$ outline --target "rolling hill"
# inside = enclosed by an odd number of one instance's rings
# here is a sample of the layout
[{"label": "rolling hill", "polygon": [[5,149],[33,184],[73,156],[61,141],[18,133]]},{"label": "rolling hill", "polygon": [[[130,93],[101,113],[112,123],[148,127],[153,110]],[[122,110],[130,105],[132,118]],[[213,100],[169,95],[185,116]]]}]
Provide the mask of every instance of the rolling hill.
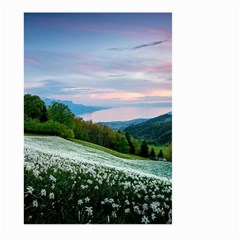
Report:
[{"label": "rolling hill", "polygon": [[134,137],[140,139],[145,140],[149,143],[151,143],[159,145],[164,145],[171,142],[172,140],[172,112],[165,114],[148,120],[142,123],[136,124],[137,125],[132,125],[124,129],[125,132],[127,132]]},{"label": "rolling hill", "polygon": [[94,147],[90,147],[82,144],[80,140],[77,144],[59,137],[51,136],[25,136],[24,139],[25,155],[31,153],[31,155],[40,153],[51,156],[51,158],[58,158],[58,157],[66,159],[73,161],[86,163],[91,164],[97,164],[103,167],[113,168],[122,171],[128,171],[137,173],[142,175],[156,177],[162,177],[166,178],[171,179],[171,163],[163,163],[158,161],[146,160],[127,160],[126,158],[118,157],[104,151],[99,150]]},{"label": "rolling hill", "polygon": [[118,121],[104,122],[100,122],[103,124],[111,128],[116,131],[125,129],[126,128],[130,126],[142,123],[147,121],[149,119],[140,118],[139,119],[135,119],[127,121]]},{"label": "rolling hill", "polygon": [[172,220],[172,164],[166,162],[146,160],[128,160],[113,155],[95,148],[95,146],[88,147],[81,142],[76,143],[54,136],[24,136],[24,224],[142,224],[150,223],[157,224],[171,224]]}]

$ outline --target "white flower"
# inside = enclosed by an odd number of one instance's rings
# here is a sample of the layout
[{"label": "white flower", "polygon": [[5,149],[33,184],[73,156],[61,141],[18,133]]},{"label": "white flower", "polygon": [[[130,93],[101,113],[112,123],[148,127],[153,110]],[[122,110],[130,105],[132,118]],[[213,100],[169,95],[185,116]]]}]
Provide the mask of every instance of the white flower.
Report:
[{"label": "white flower", "polygon": [[148,219],[148,217],[144,216],[142,218],[142,223],[146,224],[150,222]]},{"label": "white flower", "polygon": [[110,203],[113,203],[114,201],[115,200],[111,198],[107,201]]},{"label": "white flower", "polygon": [[130,209],[128,207],[126,210],[125,208],[125,213],[130,213]]},{"label": "white flower", "polygon": [[29,186],[26,188],[28,193],[32,194],[34,190],[34,188],[30,186]]},{"label": "white flower", "polygon": [[78,205],[80,205],[84,202],[81,200],[82,199],[78,200]]},{"label": "white flower", "polygon": [[135,212],[138,212],[139,211],[139,207],[138,206],[134,206],[133,208]]},{"label": "white flower", "polygon": [[119,208],[120,206],[120,205],[113,203],[112,206],[112,208]]},{"label": "white flower", "polygon": [[160,205],[160,203],[158,202],[152,202],[150,205],[153,211],[157,211],[156,210]]},{"label": "white flower", "polygon": [[117,216],[115,211],[112,212],[112,217],[116,218]]},{"label": "white flower", "polygon": [[90,198],[88,197],[87,198],[86,196],[85,201],[87,204],[90,200]]},{"label": "white flower", "polygon": [[97,190],[99,189],[98,186],[93,187]]},{"label": "white flower", "polygon": [[54,199],[55,196],[53,192],[52,191],[49,195],[50,200],[51,199]]},{"label": "white flower", "polygon": [[41,191],[41,196],[46,196],[46,191],[47,190],[43,189]]},{"label": "white flower", "polygon": [[152,220],[153,220],[157,217],[156,216],[153,212],[151,215]]},{"label": "white flower", "polygon": [[87,215],[92,216],[93,212],[92,207],[86,207],[86,210],[85,211],[89,214]]},{"label": "white flower", "polygon": [[129,200],[125,200],[125,202],[127,205],[131,205],[130,204]]},{"label": "white flower", "polygon": [[35,199],[32,203],[33,207],[38,207],[38,201],[36,200]]},{"label": "white flower", "polygon": [[88,184],[92,184],[92,181],[91,180],[87,180],[87,182]]},{"label": "white flower", "polygon": [[146,210],[144,211],[148,210],[148,204],[144,203],[143,206],[143,210]]},{"label": "white flower", "polygon": [[52,182],[56,182],[56,178],[51,175],[50,174],[49,178]]},{"label": "white flower", "polygon": [[157,213],[160,213],[161,212],[160,208],[157,208],[153,210]]},{"label": "white flower", "polygon": [[33,173],[35,176],[35,177],[39,177],[40,172],[37,170],[35,169],[34,168]]},{"label": "white flower", "polygon": [[51,188],[54,189],[55,188],[55,184],[52,184]]}]

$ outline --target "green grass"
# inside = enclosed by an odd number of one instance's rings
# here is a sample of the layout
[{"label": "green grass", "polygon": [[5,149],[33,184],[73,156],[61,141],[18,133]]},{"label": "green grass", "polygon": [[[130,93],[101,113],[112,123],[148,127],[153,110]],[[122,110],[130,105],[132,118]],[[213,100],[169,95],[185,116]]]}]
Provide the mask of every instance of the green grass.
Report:
[{"label": "green grass", "polygon": [[[91,148],[100,150],[110,154],[114,156],[126,159],[135,160],[148,160],[148,159],[135,155],[128,154],[124,154],[110,149],[96,144],[80,140],[76,139],[70,139],[70,141],[80,144],[84,146],[90,147]],[[48,136],[46,135],[40,134],[24,133],[24,136]]]},{"label": "green grass", "polygon": [[126,159],[137,160],[148,160],[139,156],[134,155],[126,154],[121,153],[99,145],[84,141],[75,139],[71,139],[70,141],[80,144],[84,146],[91,147],[89,148],[97,149],[112,155],[118,157]]},{"label": "green grass", "polygon": [[153,148],[155,152],[156,155],[158,155],[161,149],[165,158],[168,156],[168,147],[166,146],[157,146],[149,144],[148,147],[149,147],[149,151],[151,151],[151,148]]}]

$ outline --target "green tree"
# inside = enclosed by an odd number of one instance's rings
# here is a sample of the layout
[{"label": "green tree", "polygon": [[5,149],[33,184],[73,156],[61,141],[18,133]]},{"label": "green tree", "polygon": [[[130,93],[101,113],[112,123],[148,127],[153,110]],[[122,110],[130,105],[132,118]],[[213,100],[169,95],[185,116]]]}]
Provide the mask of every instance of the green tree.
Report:
[{"label": "green tree", "polygon": [[42,122],[47,121],[47,115],[45,103],[43,102],[39,96],[37,96],[29,94],[25,94],[24,97],[24,115],[25,117],[29,117],[33,119],[37,119],[41,121]]},{"label": "green tree", "polygon": [[127,131],[125,135],[128,142],[130,148],[129,151],[130,154],[135,154],[136,152],[135,147],[131,139],[131,137]]},{"label": "green tree", "polygon": [[87,127],[87,123],[80,117],[75,117],[75,125],[74,130],[75,138],[78,139],[86,141],[89,141],[89,136]]},{"label": "green tree", "polygon": [[158,155],[158,157],[164,158],[164,156],[162,150],[163,149],[161,149]]},{"label": "green tree", "polygon": [[172,143],[170,143],[168,147],[168,153],[169,159],[167,160],[172,161]]},{"label": "green tree", "polygon": [[128,153],[129,151],[129,145],[127,140],[125,136],[126,135],[121,134],[123,133],[117,132],[116,135],[116,143],[114,149],[114,150],[124,153]]},{"label": "green tree", "polygon": [[45,105],[45,102],[42,110],[42,116],[40,118],[41,123],[42,122],[46,122],[48,120],[47,115],[47,109]]},{"label": "green tree", "polygon": [[150,159],[156,160],[154,159],[156,159],[156,155],[154,149],[152,147],[149,155]]},{"label": "green tree", "polygon": [[64,124],[69,129],[74,129],[75,125],[75,119],[74,121],[75,116],[67,105],[57,102],[53,102],[51,106],[49,106],[48,111],[48,118],[53,120],[54,121]]},{"label": "green tree", "polygon": [[143,141],[141,145],[140,152],[140,156],[147,158],[149,155],[149,151],[148,146],[146,142],[147,141]]}]

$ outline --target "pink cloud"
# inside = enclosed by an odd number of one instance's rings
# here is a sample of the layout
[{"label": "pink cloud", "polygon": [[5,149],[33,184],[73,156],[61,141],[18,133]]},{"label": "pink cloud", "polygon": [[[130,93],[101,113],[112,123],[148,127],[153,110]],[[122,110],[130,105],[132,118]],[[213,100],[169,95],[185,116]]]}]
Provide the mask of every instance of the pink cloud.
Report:
[{"label": "pink cloud", "polygon": [[144,29],[148,32],[153,33],[160,34],[166,36],[171,36],[171,32],[169,30],[163,29],[149,28]]},{"label": "pink cloud", "polygon": [[163,64],[159,66],[149,66],[144,68],[145,71],[148,72],[154,73],[157,72],[171,72],[172,70],[172,63],[168,62],[168,63]]},{"label": "pink cloud", "polygon": [[143,32],[129,31],[125,31],[120,33],[123,35],[139,35],[143,34]]},{"label": "pink cloud", "polygon": [[147,91],[146,91],[145,95],[148,96],[153,96],[151,97],[155,96],[170,97],[172,96],[172,92],[171,89],[152,89]]},{"label": "pink cloud", "polygon": [[25,64],[30,65],[39,65],[39,63],[33,59],[29,58],[25,58],[24,62],[25,60]]},{"label": "pink cloud", "polygon": [[90,94],[90,96],[92,99],[105,100],[115,99],[128,100],[133,100],[139,97],[143,97],[144,95],[141,93],[134,92],[118,91],[114,91],[114,89],[112,93],[102,93],[94,94]]}]

